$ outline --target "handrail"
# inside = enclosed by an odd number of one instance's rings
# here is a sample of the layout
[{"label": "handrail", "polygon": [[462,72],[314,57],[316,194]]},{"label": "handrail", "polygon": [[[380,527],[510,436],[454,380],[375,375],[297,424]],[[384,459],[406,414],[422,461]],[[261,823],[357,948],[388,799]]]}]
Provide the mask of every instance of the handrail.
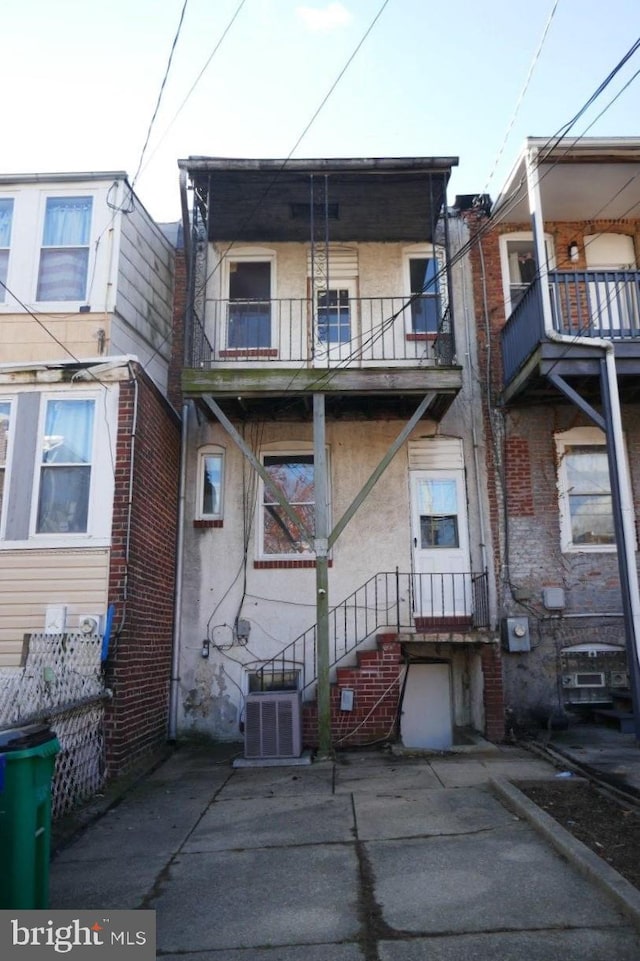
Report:
[{"label": "handrail", "polygon": [[[429,622],[433,628],[441,623],[449,629],[455,622],[459,629],[484,628],[489,627],[488,586],[488,573],[475,574],[471,572],[440,572],[436,574],[401,573],[397,568],[395,572],[377,572],[329,612],[330,668],[379,630],[387,628],[400,632],[404,628],[415,628],[417,622]],[[300,672],[300,691],[304,691],[317,680],[317,626],[315,623],[257,670],[260,689],[271,689],[294,671]]]},{"label": "handrail", "polygon": [[310,298],[281,298],[266,300],[237,300],[206,298],[206,321],[201,317],[192,317],[193,329],[189,341],[191,366],[213,368],[239,364],[280,365],[294,363],[321,364],[338,362],[342,365],[409,363],[413,366],[451,366],[455,354],[453,326],[449,306],[431,330],[423,328],[437,318],[413,312],[413,300],[404,296],[350,298],[347,304],[326,309],[320,314]]}]

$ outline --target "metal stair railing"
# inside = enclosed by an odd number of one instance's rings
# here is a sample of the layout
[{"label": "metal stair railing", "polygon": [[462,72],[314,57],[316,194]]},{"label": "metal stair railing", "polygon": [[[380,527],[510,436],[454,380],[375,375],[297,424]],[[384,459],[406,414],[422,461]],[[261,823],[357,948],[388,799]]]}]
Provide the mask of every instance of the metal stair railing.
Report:
[{"label": "metal stair railing", "polygon": [[[479,574],[465,572],[429,574],[401,573],[397,569],[393,572],[378,572],[329,612],[330,668],[335,665],[380,629],[389,628],[399,633],[402,629],[415,627],[417,602],[423,615],[446,621],[447,615],[446,607],[453,599],[457,606],[469,611],[469,627],[486,628],[489,622],[488,603],[488,580],[486,572]],[[290,683],[291,671],[300,673],[299,688],[303,694],[317,679],[317,624],[314,624],[258,669],[258,690],[273,690]]]}]

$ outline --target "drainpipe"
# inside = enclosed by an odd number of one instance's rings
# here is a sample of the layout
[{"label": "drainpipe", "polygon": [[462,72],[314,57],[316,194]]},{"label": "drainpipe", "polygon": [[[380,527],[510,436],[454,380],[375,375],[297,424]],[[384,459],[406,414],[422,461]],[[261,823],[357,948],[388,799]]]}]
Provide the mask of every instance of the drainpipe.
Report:
[{"label": "drainpipe", "polygon": [[188,438],[189,402],[184,402],[182,410],[181,443],[177,543],[176,547],[177,551],[174,614],[174,635],[172,655],[172,666],[170,690],[168,733],[168,741],[175,741],[177,736],[177,716],[178,710],[181,652],[182,626],[182,617],[184,530],[186,483],[187,442]]},{"label": "drainpipe", "polygon": [[545,337],[563,345],[574,344],[602,348],[604,359],[600,375],[604,395],[605,421],[611,480],[617,548],[633,699],[636,739],[640,742],[640,592],[635,554],[635,515],[631,493],[631,485],[624,445],[621,413],[613,342],[599,338],[562,335],[553,328],[544,236],[544,225],[537,163],[538,149],[532,149],[527,152],[526,163],[527,181],[541,294]]}]

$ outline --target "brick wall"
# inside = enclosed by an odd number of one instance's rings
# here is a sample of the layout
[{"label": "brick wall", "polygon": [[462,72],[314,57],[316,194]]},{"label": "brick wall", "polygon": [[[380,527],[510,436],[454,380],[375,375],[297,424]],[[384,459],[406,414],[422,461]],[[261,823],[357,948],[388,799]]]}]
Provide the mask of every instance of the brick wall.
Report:
[{"label": "brick wall", "polygon": [[[624,642],[623,619],[596,617],[597,612],[621,611],[617,558],[615,554],[561,554],[555,433],[592,424],[578,408],[562,399],[556,404],[505,407],[501,404],[502,372],[500,333],[505,323],[505,314],[499,236],[514,231],[530,231],[530,224],[499,224],[484,234],[471,249],[480,375],[490,401],[483,412],[488,439],[487,451],[491,526],[496,570],[501,573],[498,585],[498,615],[525,615],[529,618],[534,649],[528,653],[502,654],[505,704],[510,716],[524,718],[530,712],[542,715],[546,707],[558,709],[561,699],[557,683],[561,648],[586,641]],[[613,231],[638,236],[638,224],[603,221],[591,223],[547,223],[546,230],[553,239],[557,269],[586,269],[583,234]],[[633,408],[622,408],[635,500],[640,503],[640,422]],[[551,616],[542,603],[542,591],[548,585],[565,589],[566,617]],[[473,214],[467,218],[472,234],[487,223],[481,215]],[[577,263],[568,262],[568,246],[576,239],[581,254]]]},{"label": "brick wall", "polygon": [[[114,630],[107,666],[107,683],[114,693],[106,713],[106,751],[109,776],[122,773],[146,755],[159,749],[166,741],[173,635],[173,616],[179,476],[180,436],[178,417],[141,369],[134,364],[134,379],[121,385],[118,431],[109,599],[115,606]],[[129,494],[131,459],[133,455],[133,483],[131,501]]]}]

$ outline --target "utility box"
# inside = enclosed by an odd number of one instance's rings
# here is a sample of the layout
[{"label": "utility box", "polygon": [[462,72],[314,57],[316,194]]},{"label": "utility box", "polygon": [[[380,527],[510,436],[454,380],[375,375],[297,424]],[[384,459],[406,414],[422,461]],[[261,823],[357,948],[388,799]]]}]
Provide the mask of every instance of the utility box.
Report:
[{"label": "utility box", "polygon": [[523,616],[504,618],[502,622],[502,636],[503,646],[506,651],[513,652],[527,652],[531,650],[531,645],[529,623],[528,617]]}]

